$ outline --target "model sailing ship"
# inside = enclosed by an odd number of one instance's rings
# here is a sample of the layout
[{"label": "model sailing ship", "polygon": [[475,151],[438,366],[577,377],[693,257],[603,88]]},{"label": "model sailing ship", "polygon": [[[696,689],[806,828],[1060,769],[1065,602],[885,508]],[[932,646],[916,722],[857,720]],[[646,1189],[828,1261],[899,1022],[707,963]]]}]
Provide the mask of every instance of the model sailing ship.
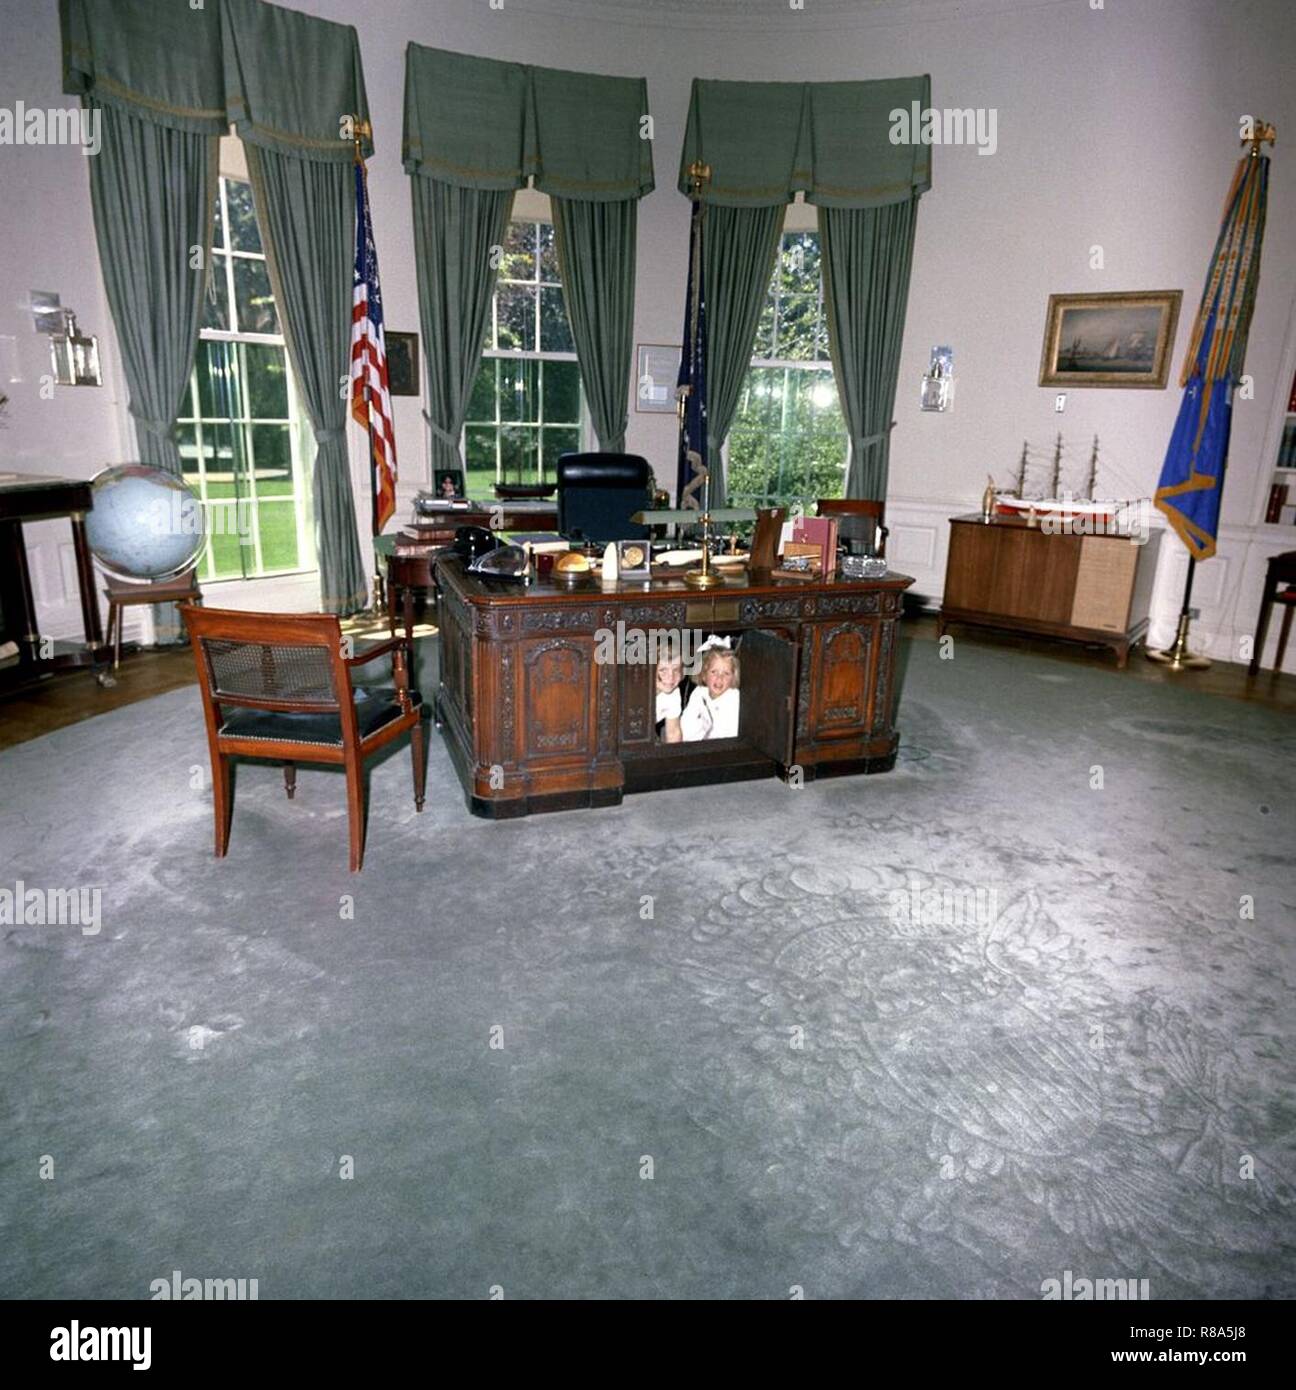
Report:
[{"label": "model sailing ship", "polygon": [[1114,530],[1121,529],[1124,519],[1148,499],[1096,498],[1099,448],[1098,436],[1094,436],[1088,466],[1088,474],[1083,496],[1079,498],[1061,486],[1063,459],[1063,436],[1058,433],[1053,450],[1051,478],[1047,496],[1027,497],[1027,473],[1030,451],[1028,443],[1024,441],[1013,489],[1000,491],[991,478],[983,504],[983,515],[1025,516],[1031,523],[1071,524],[1082,523]]}]

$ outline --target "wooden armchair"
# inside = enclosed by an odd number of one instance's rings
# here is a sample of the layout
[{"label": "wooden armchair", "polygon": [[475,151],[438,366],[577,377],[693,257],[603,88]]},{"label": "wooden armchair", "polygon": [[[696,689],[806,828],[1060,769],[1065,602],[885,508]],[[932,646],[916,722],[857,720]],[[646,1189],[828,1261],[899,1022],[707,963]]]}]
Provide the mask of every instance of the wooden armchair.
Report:
[{"label": "wooden armchair", "polygon": [[[187,604],[180,607],[192,644],[204,708],[213,776],[216,856],[227,853],[232,811],[230,760],[235,756],[282,761],[287,798],[294,799],[297,762],[329,763],[345,767],[350,838],[349,868],[353,873],[362,867],[365,830],[364,759],[406,732],[410,732],[416,810],[423,810],[426,773],[420,695],[408,685],[413,646],[408,637],[395,637],[347,658],[338,617],[324,614],[271,614],[212,609]],[[391,654],[395,687],[353,687],[351,671]]]},{"label": "wooden armchair", "polygon": [[890,532],[884,523],[885,505],[883,501],[864,499],[819,499],[817,503],[817,515],[839,518],[839,540],[852,542],[852,548],[857,554],[871,545],[878,556],[885,556],[886,540]]}]

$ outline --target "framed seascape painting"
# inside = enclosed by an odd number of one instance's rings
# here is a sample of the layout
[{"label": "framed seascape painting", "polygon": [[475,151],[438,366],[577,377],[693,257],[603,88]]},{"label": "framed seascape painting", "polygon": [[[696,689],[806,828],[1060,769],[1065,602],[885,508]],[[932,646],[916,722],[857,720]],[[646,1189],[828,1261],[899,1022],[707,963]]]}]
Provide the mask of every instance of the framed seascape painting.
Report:
[{"label": "framed seascape painting", "polygon": [[1040,386],[1149,388],[1165,389],[1182,295],[1180,289],[1150,292],[1053,295],[1049,298],[1039,380]]}]

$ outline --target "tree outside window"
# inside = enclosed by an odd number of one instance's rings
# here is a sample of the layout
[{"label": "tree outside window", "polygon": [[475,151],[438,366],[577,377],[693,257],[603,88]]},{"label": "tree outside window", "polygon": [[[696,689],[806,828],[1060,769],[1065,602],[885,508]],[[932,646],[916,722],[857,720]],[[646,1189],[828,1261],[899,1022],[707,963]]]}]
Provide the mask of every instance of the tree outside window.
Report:
[{"label": "tree outside window", "polygon": [[582,448],[583,406],[579,371],[561,286],[552,225],[534,221],[510,222],[485,339],[484,357],[471,394],[464,435],[468,495],[488,498],[495,483],[555,483],[557,456]]},{"label": "tree outside window", "polygon": [[767,299],[759,322],[751,365],[727,441],[729,503],[742,506],[802,505],[810,512],[817,498],[843,496],[848,439],[831,365],[822,286],[820,242],[818,232],[785,232],[783,236]]}]

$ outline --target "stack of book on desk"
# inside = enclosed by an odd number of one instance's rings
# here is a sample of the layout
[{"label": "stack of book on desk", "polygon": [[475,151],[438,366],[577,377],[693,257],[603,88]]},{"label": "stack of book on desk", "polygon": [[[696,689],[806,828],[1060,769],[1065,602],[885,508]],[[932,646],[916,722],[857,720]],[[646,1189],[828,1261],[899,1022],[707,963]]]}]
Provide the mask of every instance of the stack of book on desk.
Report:
[{"label": "stack of book on desk", "polygon": [[784,525],[782,551],[783,565],[772,572],[777,577],[804,579],[830,577],[835,573],[837,565],[838,521],[834,518],[802,516]]}]

